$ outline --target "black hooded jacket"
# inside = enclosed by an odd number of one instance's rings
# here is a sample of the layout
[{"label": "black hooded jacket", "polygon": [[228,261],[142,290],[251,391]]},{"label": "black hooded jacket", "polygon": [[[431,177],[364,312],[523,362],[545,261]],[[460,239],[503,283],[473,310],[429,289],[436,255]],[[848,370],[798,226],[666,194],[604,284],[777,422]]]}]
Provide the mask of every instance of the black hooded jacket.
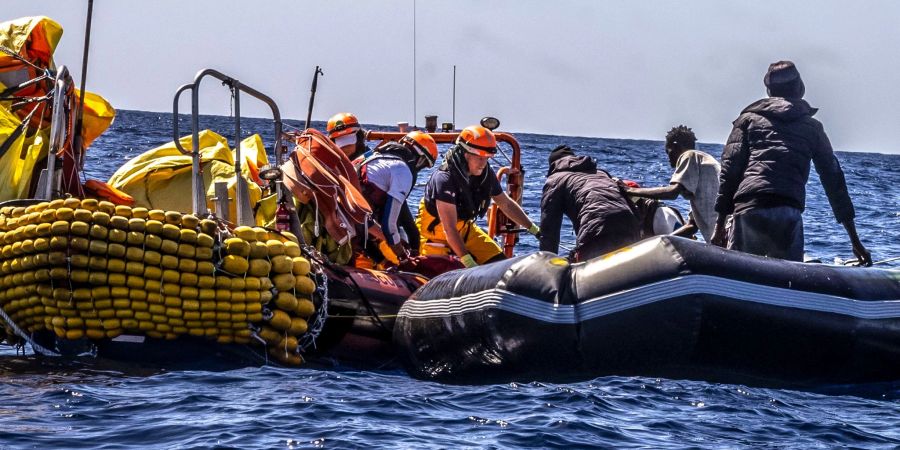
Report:
[{"label": "black hooded jacket", "polygon": [[540,225],[543,236],[540,243],[540,250],[558,253],[560,232],[563,214],[571,220],[576,234],[576,250],[603,234],[604,225],[611,221],[616,222],[616,227],[620,227],[623,222],[628,226],[632,226],[636,235],[640,226],[616,182],[604,171],[598,172],[596,164],[592,158],[585,156],[566,156],[551,162],[548,177],[544,185],[541,206],[541,221]]},{"label": "black hooded jacket", "polygon": [[720,214],[731,214],[757,207],[792,206],[801,210],[805,208],[805,187],[810,173],[810,161],[814,163],[836,218],[841,223],[854,218],[855,212],[846,187],[845,178],[821,123],[812,117],[818,111],[803,100],[768,97],[747,106],[733,123],[734,127],[722,154],[719,193],[714,209]]}]

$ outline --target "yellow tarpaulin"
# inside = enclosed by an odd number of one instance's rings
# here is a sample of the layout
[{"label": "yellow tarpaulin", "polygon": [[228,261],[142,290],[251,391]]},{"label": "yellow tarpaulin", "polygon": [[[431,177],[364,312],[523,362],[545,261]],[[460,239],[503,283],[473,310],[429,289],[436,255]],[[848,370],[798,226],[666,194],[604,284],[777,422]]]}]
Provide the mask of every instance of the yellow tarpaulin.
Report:
[{"label": "yellow tarpaulin", "polygon": [[28,197],[32,174],[36,162],[41,156],[46,157],[46,133],[43,132],[27,138],[24,132],[19,133],[17,137],[12,136],[21,123],[20,119],[4,108],[0,108],[0,142],[3,146],[4,151],[0,157],[0,181],[0,201]]},{"label": "yellow tarpaulin", "polygon": [[[63,34],[63,30],[60,24],[45,16],[36,16],[32,17],[25,17],[0,23],[0,44],[33,62],[42,62],[51,67],[53,53]],[[12,63],[12,58],[4,54],[0,58],[0,68]]]},{"label": "yellow tarpaulin", "polygon": [[[35,103],[15,111],[10,111],[12,100],[0,102],[0,149],[7,149],[0,156],[0,179],[4,180],[0,188],[0,201],[31,196],[30,189],[33,183],[35,165],[47,158],[51,110],[50,103]],[[0,44],[31,63],[41,68],[54,69],[53,54],[63,34],[62,26],[45,16],[22,18],[0,23]],[[85,149],[109,127],[115,116],[115,110],[102,96],[86,91],[84,104],[82,137]],[[0,90],[19,85],[44,74],[15,58],[0,51]],[[53,87],[53,80],[49,79],[18,90],[15,95],[38,97],[46,95]],[[16,129],[30,112],[36,108],[30,128],[17,133]],[[75,98],[78,99],[78,90],[74,89]],[[33,129],[40,126],[40,130]]]},{"label": "yellow tarpaulin", "polygon": [[[135,205],[149,208],[190,212],[192,208],[191,184],[192,168],[192,156],[182,154],[172,141],[159,147],[150,150],[130,160],[116,171],[107,183],[135,198]],[[237,179],[234,170],[234,153],[223,136],[209,130],[199,132],[199,144],[204,183],[208,208],[214,212],[214,182],[227,182],[230,198],[234,199]],[[261,200],[262,190],[252,179],[254,168],[267,164],[267,157],[260,137],[254,134],[241,142],[243,176],[248,182],[251,207]],[[185,136],[179,140],[185,149],[191,150],[191,136]],[[230,218],[236,218],[235,202],[231,202]],[[260,215],[258,221],[262,223],[268,219]]]}]

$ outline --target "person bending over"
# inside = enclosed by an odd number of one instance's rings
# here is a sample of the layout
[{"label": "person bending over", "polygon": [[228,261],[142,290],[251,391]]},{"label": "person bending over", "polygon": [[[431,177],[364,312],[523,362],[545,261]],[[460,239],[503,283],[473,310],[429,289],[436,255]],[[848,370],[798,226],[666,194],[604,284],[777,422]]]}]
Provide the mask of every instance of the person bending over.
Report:
[{"label": "person bending over", "polygon": [[540,249],[558,254],[561,223],[564,214],[570,219],[576,234],[576,245],[573,251],[574,260],[583,261],[609,252],[640,240],[640,224],[617,183],[607,172],[598,169],[595,160],[586,156],[577,156],[571,148],[562,144],[550,152],[548,176],[543,189],[541,205],[541,228]]},{"label": "person bending over", "polygon": [[[396,264],[410,253],[410,242],[414,242],[416,246],[414,253],[418,254],[419,234],[406,201],[415,183],[419,171],[425,168],[432,167],[437,156],[437,144],[429,134],[419,131],[412,131],[397,142],[389,141],[375,149],[370,157],[358,161],[356,169],[359,176],[363,194],[372,206],[373,216],[380,226],[384,235],[384,245],[366,245],[366,255],[376,262],[381,262],[385,258]],[[408,241],[401,239],[401,226],[406,234]],[[404,216],[407,220],[404,226]]]}]

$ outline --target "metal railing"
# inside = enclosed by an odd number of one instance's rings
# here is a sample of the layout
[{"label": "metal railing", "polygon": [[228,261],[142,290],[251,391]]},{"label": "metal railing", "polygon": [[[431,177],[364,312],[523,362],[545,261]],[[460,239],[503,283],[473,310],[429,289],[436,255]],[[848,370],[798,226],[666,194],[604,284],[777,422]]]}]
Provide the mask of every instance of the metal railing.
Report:
[{"label": "metal railing", "polygon": [[[240,146],[241,136],[240,93],[244,92],[268,105],[272,111],[275,131],[274,150],[277,165],[281,165],[284,148],[281,143],[282,131],[282,122],[279,109],[274,101],[268,96],[242,83],[238,80],[213,69],[205,69],[198,72],[193,82],[182,86],[176,91],[173,102],[173,136],[176,147],[184,154],[192,154],[192,206],[194,215],[203,216],[208,214],[199,149],[199,86],[204,77],[211,76],[222,81],[223,85],[228,86],[233,94],[235,129],[234,137],[236,185],[237,218],[235,222],[239,225],[251,225],[255,223],[249,199],[249,192],[246,181],[241,174],[242,159]],[[178,107],[181,94],[187,90],[191,90],[191,109],[192,148],[189,152],[181,145],[178,121]]]}]

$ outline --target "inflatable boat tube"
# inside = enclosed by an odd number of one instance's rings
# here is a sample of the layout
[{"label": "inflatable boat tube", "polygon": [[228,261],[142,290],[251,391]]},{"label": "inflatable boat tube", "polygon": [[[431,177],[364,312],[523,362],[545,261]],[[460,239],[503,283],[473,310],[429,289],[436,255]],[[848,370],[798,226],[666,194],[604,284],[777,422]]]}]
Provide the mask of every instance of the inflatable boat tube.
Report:
[{"label": "inflatable boat tube", "polygon": [[519,380],[575,380],[607,375],[641,375],[778,386],[874,382],[900,380],[900,271],[798,263],[753,256],[675,237],[656,237],[603,257],[572,265],[551,253],[541,252],[489,265],[447,273],[430,281],[402,306],[394,328],[394,339],[410,373],[415,377],[454,383],[483,383]]}]

